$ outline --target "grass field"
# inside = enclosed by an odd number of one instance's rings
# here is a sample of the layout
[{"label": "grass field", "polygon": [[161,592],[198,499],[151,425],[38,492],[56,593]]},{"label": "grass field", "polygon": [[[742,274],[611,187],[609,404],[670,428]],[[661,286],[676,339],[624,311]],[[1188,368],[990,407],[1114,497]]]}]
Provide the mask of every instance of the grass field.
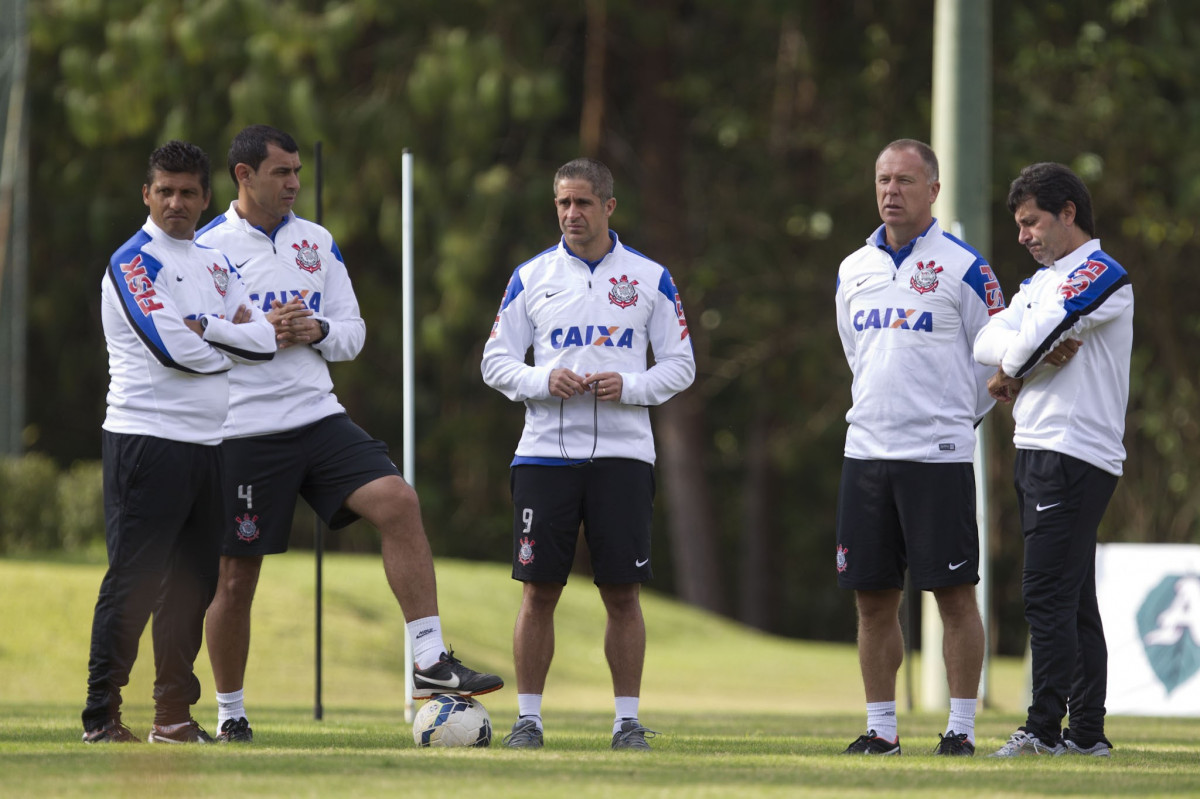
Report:
[{"label": "grass field", "polygon": [[[660,732],[649,755],[609,751],[611,696],[601,645],[604,615],[594,589],[578,580],[565,591],[557,621],[558,649],[546,693],[547,748],[539,752],[418,750],[412,744],[402,696],[402,620],[390,597],[376,558],[336,555],[326,559],[324,721],[313,721],[313,571],[311,554],[270,558],[260,584],[246,693],[257,742],[251,747],[84,746],[79,741],[91,612],[103,567],[0,559],[0,797],[97,796],[452,796],[591,797],[630,792],[649,797],[788,796],[1200,796],[1200,720],[1112,717],[1107,731],[1117,747],[1111,761],[1080,758],[940,759],[930,753],[945,722],[944,713],[900,712],[903,758],[849,760],[836,754],[863,729],[862,693],[853,646],[788,641],[760,634],[650,593],[645,601],[649,642],[641,721]],[[509,686],[484,698],[499,736],[515,717],[515,685],[511,663],[511,628],[521,592],[502,566],[442,560],[438,565],[445,638],[470,664],[502,674]],[[978,718],[980,752],[996,749],[1021,720],[1023,679],[1020,661],[1001,659],[992,663],[991,701]],[[125,722],[143,736],[151,723],[152,659],[148,635],[125,695]],[[216,714],[207,659],[202,652],[197,668],[205,691],[195,717],[211,731]]]}]

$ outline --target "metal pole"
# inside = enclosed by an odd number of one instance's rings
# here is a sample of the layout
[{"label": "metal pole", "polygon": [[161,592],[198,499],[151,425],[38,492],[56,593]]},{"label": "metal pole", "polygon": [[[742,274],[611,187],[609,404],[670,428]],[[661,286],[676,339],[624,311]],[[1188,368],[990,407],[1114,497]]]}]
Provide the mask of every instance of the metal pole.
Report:
[{"label": "metal pole", "polygon": [[19,455],[24,452],[23,431],[25,425],[26,371],[28,237],[28,205],[26,84],[28,48],[25,0],[6,4],[0,22],[0,76],[5,76],[7,102],[0,116],[3,127],[3,144],[0,150],[0,395],[7,398],[5,409],[0,415],[0,454]]},{"label": "metal pole", "polygon": [[[319,515],[314,510],[315,595],[315,685],[313,715],[315,720],[323,720],[322,686],[323,636],[323,567],[324,525]],[[315,147],[315,214],[317,225],[323,224],[323,175],[322,142],[317,140]]]},{"label": "metal pole", "polygon": [[[936,0],[935,13],[933,72],[932,144],[943,167],[937,212],[943,230],[962,230],[962,238],[987,257],[992,243],[989,212],[991,177],[991,0]],[[988,586],[988,531],[986,514],[987,460],[987,440],[982,423],[978,428],[975,458],[977,505],[976,511],[980,534],[980,580],[976,594],[984,624],[985,656],[978,697],[985,702],[987,691],[989,605]],[[948,707],[944,666],[941,656],[941,624],[932,596],[923,605],[923,639],[923,708],[930,710]]]},{"label": "metal pole", "polygon": [[[402,150],[402,374],[403,396],[403,464],[404,476],[408,483],[415,488],[415,429],[414,418],[415,396],[413,369],[414,340],[413,333],[413,219],[412,172],[413,158],[409,148]],[[414,713],[414,702],[412,698],[413,678],[413,656],[412,641],[405,627],[405,720],[411,723]]]}]

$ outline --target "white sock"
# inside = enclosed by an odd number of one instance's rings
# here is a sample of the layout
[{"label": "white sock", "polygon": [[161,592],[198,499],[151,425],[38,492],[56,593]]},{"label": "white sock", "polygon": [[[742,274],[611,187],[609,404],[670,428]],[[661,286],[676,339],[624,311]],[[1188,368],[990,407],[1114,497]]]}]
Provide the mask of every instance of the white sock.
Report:
[{"label": "white sock", "polygon": [[518,703],[518,714],[520,718],[533,718],[539,730],[543,730],[543,724],[541,714],[543,694],[524,694],[518,693],[517,697]]},{"label": "white sock", "polygon": [[230,719],[246,718],[243,695],[244,688],[239,690],[227,693],[216,692],[216,697],[218,705],[218,719],[217,728],[219,732],[224,722]]},{"label": "white sock", "polygon": [[867,729],[875,731],[875,735],[890,742],[898,741],[898,724],[896,716],[896,701],[867,703]]},{"label": "white sock", "polygon": [[447,651],[444,644],[439,616],[430,616],[407,623],[407,629],[412,642],[414,663],[418,669],[426,669],[437,663],[442,653]]},{"label": "white sock", "polygon": [[967,734],[969,742],[974,744],[975,740],[974,726],[977,702],[975,698],[952,698],[950,700],[950,710],[946,733]]},{"label": "white sock", "polygon": [[614,696],[615,714],[615,718],[613,728],[614,733],[618,732],[623,721],[630,720],[636,720],[638,717],[639,703],[639,697],[633,696]]}]

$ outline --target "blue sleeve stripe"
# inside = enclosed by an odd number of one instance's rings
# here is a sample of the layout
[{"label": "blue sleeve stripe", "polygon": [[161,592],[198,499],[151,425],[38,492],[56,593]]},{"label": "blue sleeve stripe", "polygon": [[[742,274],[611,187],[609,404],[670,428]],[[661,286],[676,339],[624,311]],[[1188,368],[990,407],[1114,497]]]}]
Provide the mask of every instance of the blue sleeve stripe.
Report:
[{"label": "blue sleeve stripe", "polygon": [[663,268],[658,287],[659,292],[663,294],[670,302],[675,303],[678,294],[677,289],[669,272],[664,266]]},{"label": "blue sleeve stripe", "polygon": [[988,304],[987,291],[986,284],[989,282],[981,270],[981,265],[986,265],[986,261],[981,257],[977,257],[975,261],[969,266],[963,276],[963,281],[969,285],[985,304]]},{"label": "blue sleeve stripe", "polygon": [[345,260],[340,252],[340,250],[335,241],[331,238],[331,250],[335,257],[345,265]]},{"label": "blue sleeve stripe", "polygon": [[[1129,283],[1128,277],[1123,268],[1109,260],[1108,265],[1115,266],[1119,275],[1109,281],[1095,293],[1091,293],[1091,287],[1083,293],[1090,295],[1089,300],[1084,303],[1067,302],[1063,305],[1068,312],[1063,320],[1043,341],[1035,350],[1030,357],[1017,371],[1016,378],[1023,378],[1051,348],[1052,344],[1064,333],[1076,324],[1081,317],[1089,315],[1102,305],[1111,295]],[[1114,271],[1110,268],[1105,274]]]},{"label": "blue sleeve stripe", "polygon": [[198,238],[212,229],[217,227],[226,221],[226,213],[221,213],[208,223],[197,231],[194,238]]},{"label": "blue sleeve stripe", "polygon": [[[117,276],[121,263],[125,262],[120,251],[110,262],[108,273],[109,278],[122,301],[121,306],[132,328],[147,349],[162,366],[193,374],[200,373],[177,363],[171,358],[150,314],[145,312],[123,277]],[[154,271],[156,275],[162,265],[146,257],[143,252],[143,258],[159,265]]]},{"label": "blue sleeve stripe", "polygon": [[509,305],[524,289],[520,274],[520,267],[517,267],[512,274],[501,305],[500,311],[503,312]]}]

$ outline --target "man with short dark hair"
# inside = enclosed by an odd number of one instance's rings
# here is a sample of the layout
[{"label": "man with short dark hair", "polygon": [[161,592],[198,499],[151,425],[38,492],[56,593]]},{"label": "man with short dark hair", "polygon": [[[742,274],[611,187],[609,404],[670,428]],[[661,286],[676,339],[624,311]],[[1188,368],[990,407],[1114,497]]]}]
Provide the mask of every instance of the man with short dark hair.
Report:
[{"label": "man with short dark hair", "polygon": [[253,735],[244,707],[243,683],[249,652],[251,608],[264,556],[287,551],[297,496],[303,497],[333,530],[363,518],[380,531],[385,575],[405,617],[413,643],[415,699],[447,692],[471,697],[500,689],[504,682],[496,675],[476,672],[461,664],[443,642],[433,559],[420,514],[418,497],[389,457],[387,446],[354,424],[334,394],[328,363],[354,359],[364,346],[366,329],[345,264],[330,231],[292,213],[300,187],[298,145],[288,133],[266,125],[251,125],[234,137],[227,161],[239,197],[199,233],[201,241],[223,249],[240,266],[254,304],[270,312],[281,350],[272,365],[258,373],[235,369],[230,378],[230,408],[225,427],[226,499],[234,512],[221,522],[223,541],[219,584],[206,624],[208,648],[217,687],[219,741],[249,743]]},{"label": "man with short dark hair", "polygon": [[840,265],[836,294],[837,328],[854,378],[838,503],[836,566],[839,587],[854,590],[858,617],[858,650],[867,706],[867,731],[844,750],[847,755],[899,755],[901,751],[896,716],[896,676],[903,657],[903,633],[898,619],[906,568],[914,588],[933,592],[945,630],[943,653],[950,696],[950,716],[936,749],[938,755],[969,756],[975,754],[974,718],[984,651],[984,633],[975,597],[979,560],[973,465],[975,426],[993,404],[986,391],[988,371],[972,361],[971,344],[991,315],[1004,307],[1004,297],[989,265],[976,250],[942,230],[931,211],[940,189],[937,158],[928,144],[905,138],[883,148],[875,163],[876,200],[883,225]]},{"label": "man with short dark hair", "polygon": [[[1032,698],[1026,721],[992,757],[1046,754],[1110,755],[1111,745],[1104,732],[1107,667],[1107,649],[1096,595],[1095,560],[1098,527],[1121,474],[1125,453],[1123,442],[1132,342],[1133,292],[1126,270],[1104,251],[1094,233],[1091,196],[1082,180],[1062,164],[1038,163],[1025,167],[1011,185],[1007,203],[1019,230],[1019,241],[1043,267],[1023,283],[1009,308],[993,318],[976,339],[973,352],[980,363],[998,367],[988,385],[993,398],[1014,403],[1015,482],[1024,537],[1023,599],[1031,636]],[[1059,729],[1069,709],[1070,729]]]},{"label": "man with short dark hair", "polygon": [[127,684],[142,632],[151,614],[156,669],[154,726],[147,740],[153,743],[206,743],[212,740],[189,714],[201,691],[193,666],[202,639],[204,614],[216,586],[219,551],[221,433],[229,401],[228,372],[234,363],[260,364],[275,356],[274,332],[262,313],[252,308],[237,272],[220,252],[194,243],[196,224],[210,200],[209,158],[199,147],[173,140],[152,153],[142,195],[151,213],[140,231],[114,252],[101,287],[102,322],[109,356],[110,381],[103,432],[103,484],[108,568],[100,588],[93,618],[87,704],[82,714],[85,743],[138,741],[121,719],[121,689]]},{"label": "man with short dark hair", "polygon": [[[526,407],[525,426],[511,468],[511,487],[514,507],[513,578],[523,582],[523,596],[514,634],[514,656],[518,685],[518,719],[504,742],[507,747],[535,749],[543,747],[542,696],[554,649],[554,611],[570,573],[581,523],[591,553],[594,578],[608,616],[604,647],[613,682],[615,713],[611,748],[621,750],[647,750],[653,733],[637,719],[645,647],[645,628],[640,605],[640,585],[651,578],[650,553],[655,453],[648,406],[661,404],[691,384],[695,371],[691,342],[678,291],[667,269],[622,244],[608,222],[616,206],[611,172],[601,162],[581,157],[560,167],[552,181],[561,242],[518,267],[512,274],[480,365],[485,383]],[[654,365],[647,368],[647,349],[653,349]],[[532,347],[533,366],[525,361]]]}]

